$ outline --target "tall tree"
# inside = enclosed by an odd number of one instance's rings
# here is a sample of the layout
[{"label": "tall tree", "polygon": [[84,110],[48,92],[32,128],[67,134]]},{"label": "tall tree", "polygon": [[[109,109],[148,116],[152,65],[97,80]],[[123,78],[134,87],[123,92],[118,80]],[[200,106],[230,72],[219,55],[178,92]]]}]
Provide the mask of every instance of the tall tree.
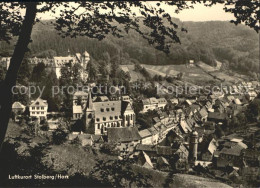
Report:
[{"label": "tall tree", "polygon": [[33,69],[31,77],[31,81],[39,83],[40,82],[46,78],[47,74],[45,68],[45,64],[41,62],[42,63],[37,64]]},{"label": "tall tree", "polygon": [[24,86],[28,86],[28,83],[30,79],[31,75],[31,67],[29,65],[29,60],[26,58],[25,58],[22,63],[18,73],[17,80],[18,83],[24,85]]},{"label": "tall tree", "polygon": [[[30,41],[32,29],[35,22],[37,13],[43,13],[47,11],[55,12],[56,8],[61,8],[60,14],[56,17],[55,27],[59,32],[62,37],[71,36],[69,37],[83,36],[87,36],[91,38],[96,38],[100,40],[104,39],[106,35],[110,33],[116,37],[123,37],[124,33],[128,33],[132,29],[139,34],[157,49],[168,53],[171,43],[180,42],[179,38],[177,34],[178,25],[172,21],[170,14],[165,11],[162,5],[163,3],[170,7],[175,7],[174,12],[177,13],[184,9],[191,8],[193,5],[181,0],[173,1],[157,2],[152,5],[146,2],[138,1],[127,2],[123,1],[91,2],[59,3],[49,2],[51,3],[24,2],[16,3],[0,3],[1,26],[0,31],[0,39],[9,43],[13,36],[18,36],[18,37],[7,73],[1,90],[0,103],[0,148],[3,142],[11,113],[12,99],[12,87],[15,86],[18,72],[26,51],[28,51],[28,45]],[[241,0],[232,0],[225,2],[225,11],[233,13],[236,19],[232,21],[236,24],[243,23],[253,28],[258,32],[259,28],[258,19],[259,21],[259,1]],[[223,1],[215,0],[208,3],[204,3],[211,6],[217,3],[224,3]],[[21,7],[26,10],[25,16],[21,16]],[[192,3],[201,2],[200,0],[192,0]],[[137,8],[142,17],[137,14],[136,9]],[[144,27],[139,27],[142,21]],[[78,10],[83,7],[83,12]],[[178,28],[184,31],[184,28]]]},{"label": "tall tree", "polygon": [[96,80],[96,79],[98,76],[99,71],[98,70],[98,65],[96,60],[92,58],[91,58],[88,64],[87,69],[87,70],[89,74],[89,80],[92,81]]}]

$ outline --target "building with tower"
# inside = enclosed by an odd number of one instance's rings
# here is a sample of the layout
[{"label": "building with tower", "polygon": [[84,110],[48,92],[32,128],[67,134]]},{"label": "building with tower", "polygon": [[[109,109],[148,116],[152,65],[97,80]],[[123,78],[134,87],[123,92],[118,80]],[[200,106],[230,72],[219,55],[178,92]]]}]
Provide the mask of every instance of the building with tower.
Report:
[{"label": "building with tower", "polygon": [[189,150],[189,160],[192,162],[197,160],[198,143],[198,136],[199,136],[197,131],[193,130],[190,135]]},{"label": "building with tower", "polygon": [[135,114],[133,110],[132,106],[130,102],[120,100],[114,101],[108,101],[94,102],[92,101],[91,92],[89,92],[89,94],[86,109],[86,128],[88,128],[92,126],[94,126],[96,136],[97,135],[103,135],[107,134],[107,129],[109,128],[116,127],[120,128],[121,127],[133,127],[135,124]]},{"label": "building with tower", "polygon": [[75,55],[70,55],[70,51],[68,51],[68,56],[55,56],[53,57],[54,61],[53,65],[57,78],[60,78],[61,74],[61,68],[66,65],[64,64],[71,63],[73,66],[75,63],[79,63],[80,64],[82,68],[81,77],[83,79],[87,79],[88,75],[86,71],[87,65],[90,59],[90,56],[88,52],[86,51],[85,51],[82,56],[80,53],[76,53]]}]

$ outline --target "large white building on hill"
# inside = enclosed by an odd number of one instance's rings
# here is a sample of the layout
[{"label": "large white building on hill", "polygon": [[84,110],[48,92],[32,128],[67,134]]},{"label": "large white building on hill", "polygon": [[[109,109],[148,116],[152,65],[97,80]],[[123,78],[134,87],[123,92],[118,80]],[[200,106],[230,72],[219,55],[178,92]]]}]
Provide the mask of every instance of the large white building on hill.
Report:
[{"label": "large white building on hill", "polygon": [[[35,66],[40,63],[44,63],[47,68],[49,68],[53,69],[56,74],[57,78],[60,78],[61,74],[61,68],[66,64],[71,62],[72,64],[73,65],[77,63],[79,63],[83,69],[83,70],[81,73],[81,77],[84,81],[85,80],[88,78],[88,75],[86,71],[87,65],[90,59],[90,56],[88,52],[86,50],[83,54],[77,53],[75,55],[61,56],[55,56],[52,58],[36,58],[38,57],[29,58],[30,65]],[[11,57],[2,57],[1,59],[0,57],[0,62],[6,69],[7,70],[9,68],[10,62]]]},{"label": "large white building on hill", "polygon": [[87,75],[88,76],[86,72],[87,65],[90,59],[89,53],[86,50],[82,56],[80,53],[76,53],[75,56],[67,55],[69,56],[55,56],[53,57],[54,61],[54,67],[57,78],[60,78],[61,74],[61,68],[67,63],[72,63],[73,66],[75,63],[79,63],[82,66],[83,70],[81,73],[81,78],[83,79],[87,79]]}]

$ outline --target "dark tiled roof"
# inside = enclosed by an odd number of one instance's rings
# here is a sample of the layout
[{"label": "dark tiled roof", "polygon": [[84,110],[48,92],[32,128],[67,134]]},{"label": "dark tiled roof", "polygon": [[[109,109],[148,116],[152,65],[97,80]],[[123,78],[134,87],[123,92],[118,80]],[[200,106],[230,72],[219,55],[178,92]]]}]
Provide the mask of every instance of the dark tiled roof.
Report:
[{"label": "dark tiled roof", "polygon": [[111,142],[117,142],[115,143],[122,142],[127,142],[136,141],[141,139],[141,137],[138,132],[138,129],[135,127],[124,127],[120,128],[107,128],[108,141]]},{"label": "dark tiled roof", "polygon": [[139,144],[136,146],[136,150],[139,151],[144,151],[148,152],[146,151],[152,152],[156,152],[157,150],[156,151],[156,146],[152,145],[149,145]]},{"label": "dark tiled roof", "polygon": [[169,156],[174,154],[174,150],[169,146],[158,146],[157,149],[157,153],[158,155]]},{"label": "dark tiled roof", "polygon": [[225,113],[213,112],[209,112],[208,117],[209,119],[224,120],[226,119],[226,114]]},{"label": "dark tiled roof", "polygon": [[235,156],[240,156],[241,152],[244,148],[238,144],[230,148],[228,147],[224,147],[221,151],[220,153],[223,154]]}]

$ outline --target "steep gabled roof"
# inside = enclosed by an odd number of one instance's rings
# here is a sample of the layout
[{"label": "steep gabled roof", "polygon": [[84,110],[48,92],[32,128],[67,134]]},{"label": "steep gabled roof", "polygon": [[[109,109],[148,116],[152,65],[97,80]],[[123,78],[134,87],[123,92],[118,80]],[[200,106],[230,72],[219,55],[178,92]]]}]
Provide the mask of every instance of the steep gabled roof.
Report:
[{"label": "steep gabled roof", "polygon": [[113,120],[117,118],[118,119],[122,119],[120,118],[122,114],[121,107],[122,109],[121,101],[107,101],[105,102],[94,102],[93,104],[93,108],[95,111],[95,117],[97,120],[98,118],[100,123],[103,122],[109,121]]},{"label": "steep gabled roof", "polygon": [[161,158],[160,156],[157,160],[157,163],[160,165],[169,165],[169,163],[166,158],[165,158],[161,156]]},{"label": "steep gabled roof", "polygon": [[208,151],[213,155],[217,148],[217,141],[213,138],[210,142],[208,146]]},{"label": "steep gabled roof", "polygon": [[13,109],[23,109],[26,107],[23,105],[19,102],[14,102],[12,106]]},{"label": "steep gabled roof", "polygon": [[124,113],[126,111],[132,111],[133,109],[130,102],[126,101],[122,101],[121,104],[122,102],[122,113]]},{"label": "steep gabled roof", "polygon": [[93,109],[93,104],[92,99],[91,92],[90,90],[88,97],[87,104],[86,105],[87,109]]},{"label": "steep gabled roof", "polygon": [[34,102],[33,100],[30,106],[36,107],[34,106],[38,107],[36,106],[42,106],[40,107],[44,106],[44,107],[48,106],[48,105],[47,101],[40,98],[37,98]]},{"label": "steep gabled roof", "polygon": [[143,151],[142,152],[142,156],[143,154],[144,160],[145,160],[143,165],[146,167],[148,167],[147,165],[150,165],[148,166],[152,168],[153,168],[153,165],[149,156]]}]

